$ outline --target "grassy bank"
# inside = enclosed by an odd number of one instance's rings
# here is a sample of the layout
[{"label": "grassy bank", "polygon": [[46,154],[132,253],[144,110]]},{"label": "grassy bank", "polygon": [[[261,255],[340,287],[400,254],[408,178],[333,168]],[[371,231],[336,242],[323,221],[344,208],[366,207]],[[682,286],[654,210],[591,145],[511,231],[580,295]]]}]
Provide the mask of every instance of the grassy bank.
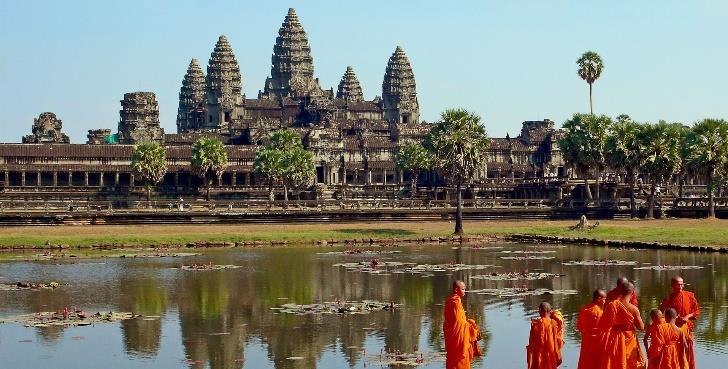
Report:
[{"label": "grassy bank", "polygon": [[[3,227],[0,231],[0,247],[12,247],[41,248],[51,245],[66,245],[72,247],[81,247],[100,244],[121,246],[185,244],[203,241],[222,242],[262,241],[314,242],[318,240],[402,237],[407,238],[451,235],[453,226],[450,221],[436,222],[384,222],[317,224],[233,225],[183,225],[84,226]],[[728,247],[728,221],[724,220],[679,220],[633,221],[602,221],[599,227],[590,231],[569,231],[568,227],[576,221],[475,221],[464,223],[467,234],[490,234],[503,235],[518,233],[617,240],[671,243]]]}]

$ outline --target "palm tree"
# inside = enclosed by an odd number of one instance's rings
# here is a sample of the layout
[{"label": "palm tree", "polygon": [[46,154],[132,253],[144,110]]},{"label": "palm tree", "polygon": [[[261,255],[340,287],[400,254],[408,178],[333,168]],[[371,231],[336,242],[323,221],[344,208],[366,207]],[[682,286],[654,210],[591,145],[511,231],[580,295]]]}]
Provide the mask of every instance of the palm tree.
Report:
[{"label": "palm tree", "polygon": [[166,153],[164,148],[156,143],[143,143],[134,146],[131,163],[132,170],[135,176],[141,178],[147,191],[147,207],[150,203],[150,195],[152,187],[157,185],[164,177],[167,171]]},{"label": "palm tree", "polygon": [[615,123],[610,127],[605,146],[605,156],[608,162],[613,168],[624,171],[629,179],[630,187],[630,202],[631,218],[637,218],[637,212],[635,196],[636,178],[636,171],[639,167],[640,163],[640,155],[642,150],[638,136],[643,126],[633,121],[626,115],[620,115]]},{"label": "palm tree", "polygon": [[192,151],[191,166],[193,170],[203,181],[206,187],[206,200],[210,201],[210,185],[213,178],[219,178],[222,174],[228,164],[228,157],[225,147],[222,142],[214,138],[201,138],[192,144]]},{"label": "palm tree", "polygon": [[588,179],[592,168],[597,169],[597,187],[596,191],[597,199],[599,199],[599,174],[605,162],[604,154],[604,150],[607,138],[607,132],[612,123],[611,118],[603,115],[599,116],[575,113],[573,117],[565,122],[562,126],[564,133],[562,137],[559,141],[559,145],[565,161],[576,169],[578,175],[583,177],[584,181],[587,200],[592,200],[592,195]]},{"label": "palm tree", "polygon": [[673,176],[679,172],[681,164],[680,147],[680,133],[678,129],[675,125],[662,121],[658,123],[647,125],[639,132],[638,137],[642,151],[640,157],[640,167],[650,180],[650,191],[646,218],[650,219],[654,218],[654,208],[655,204],[656,188],[658,184],[668,182]]},{"label": "palm tree", "polygon": [[420,171],[424,170],[430,167],[431,158],[429,153],[421,144],[409,144],[401,148],[397,156],[396,163],[397,168],[402,171],[409,172],[411,176],[410,181],[411,190],[410,191],[411,197],[416,195],[418,179]]},{"label": "palm tree", "polygon": [[593,115],[592,91],[593,83],[600,77],[604,67],[601,57],[595,51],[586,51],[577,61],[578,68],[578,73],[581,78],[589,84],[589,89],[590,111]]},{"label": "palm tree", "polygon": [[256,152],[254,163],[254,172],[267,180],[268,184],[269,200],[271,203],[274,199],[273,187],[276,182],[282,181],[284,169],[283,162],[283,155],[281,151],[275,148],[265,147]]},{"label": "palm tree", "polygon": [[728,122],[722,119],[705,119],[695,124],[692,129],[694,136],[693,154],[695,163],[706,170],[708,183],[709,210],[708,215],[711,219],[715,217],[715,201],[714,197],[716,188],[718,183],[717,179],[721,177],[725,176],[728,163]]},{"label": "palm tree", "polygon": [[440,171],[446,178],[455,183],[457,199],[455,234],[463,234],[462,217],[462,185],[468,183],[479,169],[481,164],[485,159],[485,154],[490,142],[480,116],[463,109],[450,109],[443,112],[439,121],[434,125],[429,134],[426,142],[426,146],[432,155],[434,167]]}]

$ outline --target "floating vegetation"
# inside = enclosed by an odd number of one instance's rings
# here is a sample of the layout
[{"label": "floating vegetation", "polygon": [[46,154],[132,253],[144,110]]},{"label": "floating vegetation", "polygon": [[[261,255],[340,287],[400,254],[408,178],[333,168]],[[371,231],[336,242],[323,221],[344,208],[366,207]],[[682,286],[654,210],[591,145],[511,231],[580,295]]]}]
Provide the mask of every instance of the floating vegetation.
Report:
[{"label": "floating vegetation", "polygon": [[683,270],[701,269],[705,268],[701,266],[689,265],[684,266],[662,265],[655,265],[651,266],[636,267],[632,269],[639,270],[649,270],[664,271]]},{"label": "floating vegetation", "polygon": [[532,255],[527,255],[525,256],[504,256],[500,257],[500,259],[507,260],[546,260],[555,259],[555,256]]},{"label": "floating vegetation", "polygon": [[449,272],[465,270],[473,270],[490,268],[498,266],[492,265],[478,265],[456,264],[420,264],[408,262],[382,261],[374,259],[369,262],[359,262],[343,263],[333,264],[336,266],[343,267],[349,271],[355,271],[373,274],[387,274],[391,273],[400,274],[405,273],[416,274],[420,274],[424,276],[430,276],[436,272]]},{"label": "floating vegetation", "polygon": [[280,313],[303,315],[338,314],[367,314],[373,311],[391,311],[399,308],[403,305],[390,302],[382,302],[371,300],[365,300],[361,301],[343,301],[325,302],[317,304],[309,304],[301,305],[292,303],[284,304],[271,310],[276,310]]},{"label": "floating vegetation", "polygon": [[372,250],[352,249],[348,249],[344,251],[320,252],[316,255],[343,255],[366,256],[373,256],[385,254],[393,254],[400,253],[403,251],[391,250]]},{"label": "floating vegetation", "polygon": [[504,273],[494,273],[482,275],[476,275],[469,278],[474,279],[478,279],[500,281],[532,280],[551,279],[560,277],[565,276],[564,274],[542,273],[533,273],[511,272]]},{"label": "floating vegetation", "polygon": [[585,266],[630,266],[635,265],[638,263],[635,261],[611,260],[608,260],[579,260],[564,262],[561,264],[569,266],[578,266],[576,265]]},{"label": "floating vegetation", "polygon": [[136,254],[134,253],[130,254],[108,255],[102,255],[102,257],[109,258],[171,258],[184,257],[197,256],[201,254],[197,253],[177,252],[174,253],[166,252],[156,252],[154,253],[144,253]]},{"label": "floating vegetation", "polygon": [[105,323],[138,318],[142,316],[127,312],[111,312],[105,313],[99,312],[89,315],[79,310],[70,312],[66,309],[61,312],[43,312],[13,316],[0,320],[0,323],[15,323],[22,324],[27,327],[73,326],[87,326],[99,323]]},{"label": "floating vegetation", "polygon": [[465,250],[469,249],[474,250],[502,250],[506,248],[502,246],[481,246],[475,245],[473,246],[469,246],[451,247],[451,249],[455,250],[460,249]]},{"label": "floating vegetation", "polygon": [[42,283],[22,282],[15,283],[0,283],[0,291],[12,291],[31,290],[36,291],[45,289],[48,290],[52,290],[60,287],[62,285],[57,282]]},{"label": "floating vegetation", "polygon": [[482,295],[490,295],[500,297],[520,297],[546,295],[573,295],[579,292],[575,290],[552,290],[544,288],[531,289],[529,288],[520,288],[516,287],[514,288],[484,289],[470,290],[467,292]]},{"label": "floating vegetation", "polygon": [[210,264],[196,264],[184,265],[177,269],[192,271],[210,271],[214,270],[233,269],[241,268],[243,266],[231,265],[219,265],[208,263]]},{"label": "floating vegetation", "polygon": [[367,355],[366,360],[372,363],[382,365],[393,365],[414,366],[425,365],[434,362],[444,362],[446,359],[446,352],[416,352],[412,353],[390,352],[392,353],[383,352],[379,354]]},{"label": "floating vegetation", "polygon": [[526,254],[530,255],[535,254],[549,254],[556,253],[556,251],[554,250],[537,250],[533,251],[529,250],[513,250],[515,251],[505,250],[507,251],[502,251],[499,253],[508,254]]}]

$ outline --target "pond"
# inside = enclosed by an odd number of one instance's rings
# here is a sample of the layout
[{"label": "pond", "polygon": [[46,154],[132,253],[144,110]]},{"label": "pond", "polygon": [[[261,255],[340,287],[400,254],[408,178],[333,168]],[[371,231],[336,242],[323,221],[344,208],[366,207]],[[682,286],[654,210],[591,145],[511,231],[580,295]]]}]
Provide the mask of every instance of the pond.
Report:
[{"label": "pond", "polygon": [[[0,290],[0,319],[23,314],[76,308],[90,313],[116,311],[144,315],[140,318],[73,327],[56,326],[30,327],[10,322],[0,324],[0,368],[41,368],[70,369],[98,367],[110,368],[354,368],[387,367],[387,352],[422,353],[426,363],[419,368],[444,368],[437,355],[444,347],[442,332],[443,302],[454,279],[465,279],[469,289],[481,292],[466,295],[465,308],[486,333],[485,356],[474,363],[473,368],[524,368],[530,321],[541,301],[548,301],[563,311],[568,325],[563,368],[576,368],[580,340],[575,330],[576,315],[596,287],[611,288],[617,276],[624,275],[636,282],[644,319],[669,291],[669,279],[680,273],[700,300],[701,314],[696,326],[696,351],[698,368],[724,368],[728,357],[728,255],[654,250],[621,250],[582,246],[555,246],[512,244],[488,244],[472,247],[418,245],[362,249],[369,252],[357,254],[336,253],[344,247],[301,247],[206,250],[197,255],[155,258],[103,258],[0,262],[0,283],[28,282],[61,284],[58,288]],[[365,314],[345,310],[346,314],[324,314],[328,309],[291,308],[291,304],[338,303],[371,300],[383,303]],[[592,265],[583,260],[619,260],[627,262]],[[654,266],[695,266],[684,270],[663,270]],[[201,265],[235,266],[209,270]],[[553,291],[533,297],[533,291]],[[194,263],[198,268],[180,268]]]}]

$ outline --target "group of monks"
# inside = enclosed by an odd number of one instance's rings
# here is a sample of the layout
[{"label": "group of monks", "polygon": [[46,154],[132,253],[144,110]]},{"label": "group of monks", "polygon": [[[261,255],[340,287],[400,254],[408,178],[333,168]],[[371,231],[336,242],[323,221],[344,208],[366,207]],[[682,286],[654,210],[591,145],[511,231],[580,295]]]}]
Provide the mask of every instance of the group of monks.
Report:
[{"label": "group of monks", "polygon": [[638,307],[638,300],[634,286],[625,277],[620,277],[615,288],[607,293],[599,289],[594,292],[592,302],[580,309],[576,327],[582,336],[582,341],[578,369],[632,369],[647,367],[651,369],[695,369],[694,342],[694,322],[699,314],[699,306],[693,293],[684,290],[685,283],[682,277],[674,277],[671,281],[672,292],[662,301],[659,308],[651,311],[651,324],[647,327],[643,340],[645,346],[646,360],[640,347],[637,336],[637,332],[645,329]]},{"label": "group of monks", "polygon": [[[694,344],[694,322],[699,314],[699,306],[693,293],[684,290],[685,283],[681,277],[674,277],[671,282],[672,292],[662,302],[659,308],[651,311],[651,323],[647,328],[643,339],[646,355],[646,359],[638,342],[637,331],[646,330],[638,308],[638,300],[634,285],[625,278],[619,277],[616,287],[607,293],[599,288],[594,292],[592,301],[580,310],[576,327],[583,337],[577,369],[695,369]],[[473,358],[482,354],[477,342],[480,338],[480,332],[474,320],[467,318],[461,300],[465,293],[465,283],[457,280],[453,285],[453,293],[446,299],[443,330],[445,335],[446,369],[469,369]],[[561,350],[563,346],[564,318],[560,311],[552,309],[550,303],[544,302],[539,305],[539,318],[532,320],[528,346],[526,348],[528,369],[556,369],[562,362]]]}]

